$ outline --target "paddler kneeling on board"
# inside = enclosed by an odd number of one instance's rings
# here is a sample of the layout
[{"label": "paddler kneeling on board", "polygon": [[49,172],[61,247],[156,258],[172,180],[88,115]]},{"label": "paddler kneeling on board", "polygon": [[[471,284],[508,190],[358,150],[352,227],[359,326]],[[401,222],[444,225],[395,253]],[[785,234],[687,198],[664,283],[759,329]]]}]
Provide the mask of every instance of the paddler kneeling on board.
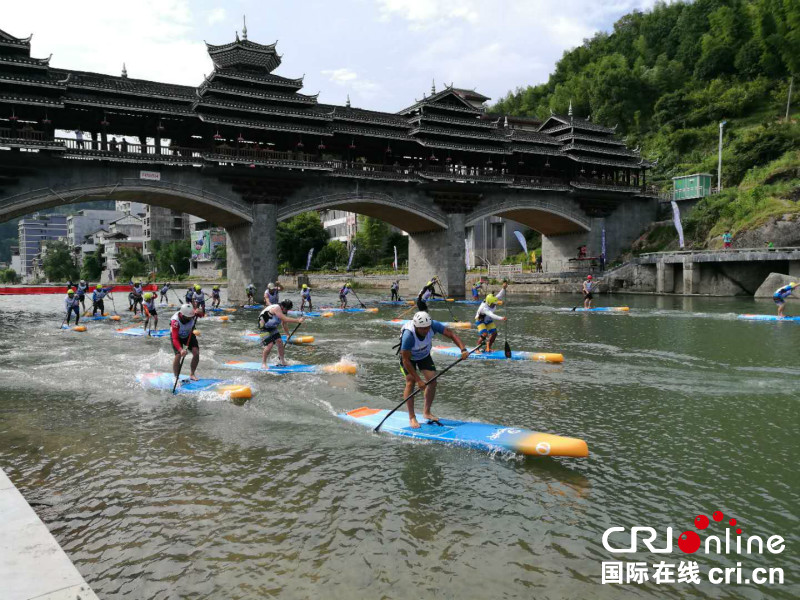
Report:
[{"label": "paddler kneeling on board", "polygon": [[[436,367],[430,354],[433,335],[437,333],[450,339],[459,347],[462,353],[462,360],[467,357],[468,352],[464,345],[457,335],[438,321],[432,320],[427,312],[421,311],[416,313],[411,321],[403,326],[400,341],[401,370],[405,377],[404,397],[408,397],[413,393],[415,385],[424,390],[424,401],[423,418],[431,422],[438,422],[438,418],[431,413],[431,407],[435,397],[437,381],[427,384],[435,375]],[[411,428],[420,428],[414,409],[414,397],[408,399],[407,406]],[[418,368],[422,373],[422,378],[418,373]]]},{"label": "paddler kneeling on board", "polygon": [[785,301],[788,296],[792,295],[794,290],[799,284],[795,282],[792,282],[787,285],[782,287],[774,292],[773,299],[777,306],[778,314],[778,318],[785,318],[784,310],[785,306]]},{"label": "paddler kneeling on board", "polygon": [[153,320],[153,329],[158,329],[158,316],[156,306],[156,300],[159,295],[155,292],[146,292],[144,295],[143,309],[145,316],[143,327],[144,330],[148,330],[148,335],[150,335],[149,326],[151,317]]},{"label": "paddler kneeling on board", "polygon": [[267,359],[274,345],[278,345],[279,361],[281,366],[287,366],[284,357],[284,346],[278,326],[282,324],[285,332],[288,336],[288,323],[301,323],[305,320],[302,318],[292,318],[285,315],[293,308],[293,304],[291,300],[285,300],[277,304],[273,304],[264,309],[259,315],[258,324],[260,330],[266,333],[262,341],[262,345],[264,349],[262,353],[262,368],[267,369]]},{"label": "paddler kneeling on board", "polygon": [[[506,321],[506,317],[503,317],[493,312],[498,303],[498,298],[492,294],[488,294],[480,306],[475,316],[475,320],[479,335],[479,340],[487,340],[486,352],[491,352],[493,344],[497,336],[497,329],[494,324],[494,320]],[[475,353],[481,353],[480,349]]]},{"label": "paddler kneeling on board", "polygon": [[181,361],[191,350],[192,355],[190,379],[194,381],[198,380],[195,373],[199,362],[199,347],[197,339],[193,332],[196,322],[195,310],[191,304],[185,303],[170,319],[171,342],[175,355],[173,363],[173,374],[178,379]]}]

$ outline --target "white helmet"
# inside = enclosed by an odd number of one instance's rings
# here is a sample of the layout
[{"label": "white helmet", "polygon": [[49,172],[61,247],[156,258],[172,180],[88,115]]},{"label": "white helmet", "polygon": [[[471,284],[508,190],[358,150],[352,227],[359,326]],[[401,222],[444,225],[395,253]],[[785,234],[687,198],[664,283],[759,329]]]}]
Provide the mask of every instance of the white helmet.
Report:
[{"label": "white helmet", "polygon": [[431,327],[432,321],[430,316],[427,312],[421,311],[415,314],[412,320],[415,327],[421,328]]},{"label": "white helmet", "polygon": [[275,288],[275,284],[271,282],[269,282],[267,288],[271,290]]},{"label": "white helmet", "polygon": [[191,304],[183,304],[180,309],[180,314],[186,317],[195,317],[195,310]]}]

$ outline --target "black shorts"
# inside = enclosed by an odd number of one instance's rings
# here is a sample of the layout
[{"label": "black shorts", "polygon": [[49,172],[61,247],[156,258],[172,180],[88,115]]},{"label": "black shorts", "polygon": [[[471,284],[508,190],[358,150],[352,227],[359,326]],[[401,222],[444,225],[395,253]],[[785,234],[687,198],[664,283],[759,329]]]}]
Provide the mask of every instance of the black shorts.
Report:
[{"label": "black shorts", "polygon": [[[193,333],[188,340],[182,339],[184,338],[179,338],[179,342],[183,347],[185,345],[190,352],[194,347],[199,349],[199,345],[196,337]],[[179,355],[179,351],[175,350],[173,345],[173,350],[175,355]]]},{"label": "black shorts", "polygon": [[156,310],[154,309],[152,310],[148,309],[151,317],[157,317],[158,315]]},{"label": "black shorts", "polygon": [[262,339],[261,345],[265,347],[270,344],[275,342],[281,338],[281,333],[277,330],[272,331],[267,331],[266,333],[267,335]]},{"label": "black shorts", "polygon": [[585,300],[592,300],[593,298],[593,294],[591,293],[587,293],[589,294],[585,294]]},{"label": "black shorts", "polygon": [[[414,368],[424,371],[436,371],[436,367],[430,354],[422,359],[418,361],[411,360],[411,363]],[[401,357],[400,362],[401,370],[404,376],[408,375],[403,364],[403,361]]]}]

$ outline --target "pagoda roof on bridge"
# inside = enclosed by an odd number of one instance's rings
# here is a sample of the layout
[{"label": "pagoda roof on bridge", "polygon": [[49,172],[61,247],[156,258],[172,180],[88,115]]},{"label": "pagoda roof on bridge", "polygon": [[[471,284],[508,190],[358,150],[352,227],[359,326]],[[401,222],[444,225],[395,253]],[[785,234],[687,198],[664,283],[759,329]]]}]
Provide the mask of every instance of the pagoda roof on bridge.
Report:
[{"label": "pagoda roof on bridge", "polygon": [[464,90],[459,88],[449,87],[445,87],[445,89],[417,101],[412,105],[398,112],[398,114],[405,115],[409,115],[418,111],[424,111],[425,108],[442,109],[452,111],[467,112],[477,115],[483,111],[471,102],[484,102],[490,98],[471,90]]},{"label": "pagoda roof on bridge", "polygon": [[579,130],[599,132],[610,134],[614,134],[616,128],[610,128],[593,122],[585,118],[553,114],[540,126],[539,131],[551,134],[567,130]]},{"label": "pagoda roof on bridge", "polygon": [[15,48],[21,48],[30,49],[30,42],[33,36],[33,33],[26,38],[18,38],[0,29],[0,46],[5,46]]},{"label": "pagoda roof on bridge", "polygon": [[264,45],[249,41],[245,38],[240,40],[237,32],[235,41],[227,44],[218,45],[205,44],[216,69],[236,68],[255,71],[264,70],[269,73],[278,67],[281,62],[281,58],[276,51],[276,42],[269,45]]}]

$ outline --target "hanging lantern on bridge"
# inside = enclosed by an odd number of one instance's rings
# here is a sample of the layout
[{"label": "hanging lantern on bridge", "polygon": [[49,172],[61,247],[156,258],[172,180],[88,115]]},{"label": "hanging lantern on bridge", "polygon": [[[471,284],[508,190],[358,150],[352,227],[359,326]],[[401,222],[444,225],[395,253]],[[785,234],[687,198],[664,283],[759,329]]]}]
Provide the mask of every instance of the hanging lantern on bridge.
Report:
[{"label": "hanging lantern on bridge", "polygon": [[297,150],[301,151],[304,149],[304,145],[301,139],[296,145]]},{"label": "hanging lantern on bridge", "polygon": [[391,155],[392,153],[392,151],[390,145],[387,144],[387,146],[385,150],[385,152],[387,155]]},{"label": "hanging lantern on bridge", "polygon": [[12,114],[9,118],[10,121],[18,121],[19,119],[19,117],[15,115],[15,112],[13,108],[12,109]]},{"label": "hanging lantern on bridge", "polygon": [[241,131],[238,137],[237,136],[237,141],[240,142],[244,142],[245,140],[245,139],[241,133]]},{"label": "hanging lantern on bridge", "polygon": [[320,142],[318,146],[318,150],[321,152],[325,150],[326,150],[326,146],[324,144],[322,140],[320,140]]},{"label": "hanging lantern on bridge", "polygon": [[352,138],[351,141],[350,145],[348,147],[351,151],[356,149],[356,146],[354,142],[354,138]]},{"label": "hanging lantern on bridge", "polygon": [[218,141],[223,139],[218,130],[217,130],[213,137],[213,139]]},{"label": "hanging lantern on bridge", "polygon": [[157,127],[156,125],[156,130],[160,133],[164,131],[165,129],[161,120],[159,120]]},{"label": "hanging lantern on bridge", "polygon": [[429,156],[429,160],[432,162],[434,162],[438,161],[438,160],[434,153],[432,151],[430,158]]},{"label": "hanging lantern on bridge", "polygon": [[47,111],[44,117],[41,121],[41,124],[46,125],[50,125],[52,122],[48,117]]},{"label": "hanging lantern on bridge", "polygon": [[110,125],[110,122],[108,121],[106,113],[104,111],[104,116],[102,121],[100,123],[101,126],[106,127]]},{"label": "hanging lantern on bridge", "polygon": [[487,160],[486,165],[489,167],[491,167],[493,164],[491,157]]}]

